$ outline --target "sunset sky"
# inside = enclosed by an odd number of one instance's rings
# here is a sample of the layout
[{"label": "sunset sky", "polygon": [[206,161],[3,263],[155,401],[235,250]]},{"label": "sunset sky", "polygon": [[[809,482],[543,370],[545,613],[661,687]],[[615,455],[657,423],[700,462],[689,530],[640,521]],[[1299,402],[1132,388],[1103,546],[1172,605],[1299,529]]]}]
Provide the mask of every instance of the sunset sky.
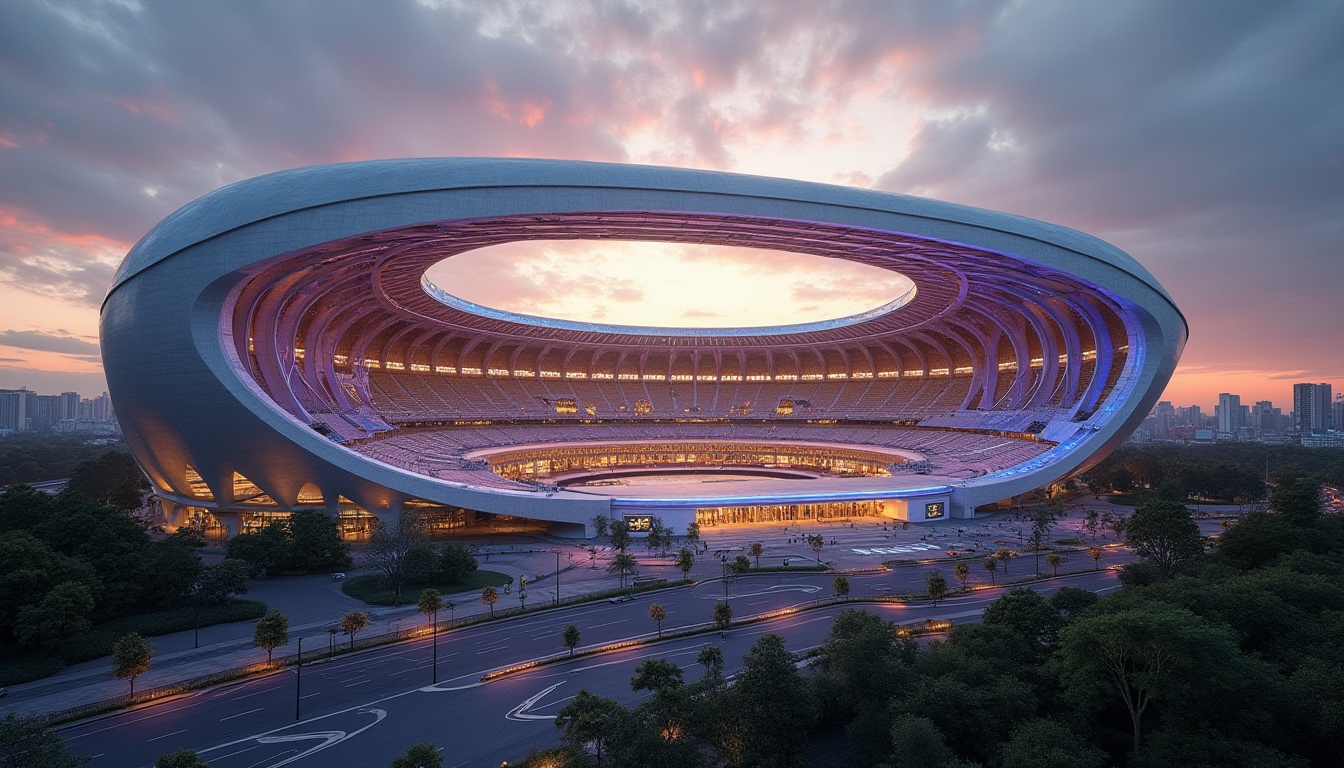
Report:
[{"label": "sunset sky", "polygon": [[[1190,321],[1190,341],[1165,399],[1211,408],[1222,390],[1289,408],[1294,381],[1330,382],[1344,391],[1344,3],[1138,0],[1124,3],[1018,2],[542,2],[199,2],[8,0],[0,5],[0,386],[96,394],[104,389],[97,340],[98,305],[124,252],[169,212],[219,186],[269,172],[336,161],[419,156],[527,156],[659,164],[794,178],[925,196],[1019,214],[1086,231],[1129,251],[1163,283]],[[654,246],[592,248],[570,243],[520,247],[459,264],[443,286],[468,298],[552,315],[586,312],[613,322],[712,324],[778,323],[860,311],[885,303],[901,286],[768,253]],[[686,273],[721,289],[719,296],[675,289]],[[741,304],[739,318],[721,314],[727,304]]]}]

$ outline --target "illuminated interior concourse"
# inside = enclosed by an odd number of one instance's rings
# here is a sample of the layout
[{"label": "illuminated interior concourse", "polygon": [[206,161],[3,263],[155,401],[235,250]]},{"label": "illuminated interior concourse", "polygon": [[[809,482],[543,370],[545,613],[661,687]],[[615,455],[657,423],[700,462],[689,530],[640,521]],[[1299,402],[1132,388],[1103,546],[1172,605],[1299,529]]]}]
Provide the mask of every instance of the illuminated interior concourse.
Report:
[{"label": "illuminated interior concourse", "polygon": [[[584,536],[594,515],[657,515],[681,529],[703,509],[891,502],[882,514],[917,521],[933,508],[953,517],[1079,471],[1111,451],[1148,410],[1173,370],[1186,336],[1184,319],[1159,284],[1129,256],[1089,236],[1040,222],[918,198],[794,181],[664,168],[540,160],[428,159],[342,164],[277,173],[219,189],[173,214],[138,243],[121,267],[102,309],[102,342],[111,396],[128,426],[128,442],[174,524],[207,514],[228,533],[298,508],[320,508],[356,535],[410,505],[441,510],[444,521],[528,521],[560,535]],[[756,328],[672,328],[606,325],[520,315],[470,303],[425,277],[430,266],[478,248],[525,240],[621,240],[736,246],[857,262],[904,275],[913,287],[872,311],[819,322]],[[598,459],[612,466],[680,464],[688,440],[769,444],[770,450],[716,454],[717,464],[817,470],[811,479],[746,478],[727,491],[706,482],[663,499],[651,494],[601,495],[550,483],[545,472]],[[482,452],[548,450],[550,459],[498,463],[496,473]],[[610,442],[586,458],[557,445]],[[826,459],[806,444],[838,446]],[[905,461],[872,460],[896,450]]]}]

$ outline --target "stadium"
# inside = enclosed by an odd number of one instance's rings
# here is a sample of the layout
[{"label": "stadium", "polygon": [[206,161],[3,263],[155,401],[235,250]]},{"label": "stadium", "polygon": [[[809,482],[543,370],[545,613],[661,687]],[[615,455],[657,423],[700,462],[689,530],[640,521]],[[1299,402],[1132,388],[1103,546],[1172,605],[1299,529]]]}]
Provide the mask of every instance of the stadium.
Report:
[{"label": "stadium", "polygon": [[[568,537],[590,536],[594,517],[625,518],[638,531],[656,517],[677,533],[688,525],[875,517],[910,522],[975,516],[977,509],[1082,472],[1124,440],[1152,407],[1173,371],[1188,332],[1183,316],[1154,277],[1122,251],[1082,233],[1028,219],[919,198],[796,181],[656,167],[544,160],[463,158],[372,161],[290,170],[229,185],[190,203],[153,228],[126,256],[101,307],[101,342],[109,390],[133,451],[172,526],[194,522],[231,536],[307,508],[326,510],[350,537],[414,511],[433,531],[508,526]],[[825,321],[752,328],[675,328],[609,325],[524,315],[470,302],[425,276],[432,265],[475,249],[526,240],[623,240],[745,247],[858,262],[905,275],[914,287],[875,310]]]}]

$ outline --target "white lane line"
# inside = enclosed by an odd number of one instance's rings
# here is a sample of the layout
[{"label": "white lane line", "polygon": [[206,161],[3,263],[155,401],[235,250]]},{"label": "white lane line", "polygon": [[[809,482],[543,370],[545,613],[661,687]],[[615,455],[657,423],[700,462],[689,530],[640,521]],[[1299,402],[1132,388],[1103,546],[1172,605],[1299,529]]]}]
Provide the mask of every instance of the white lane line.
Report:
[{"label": "white lane line", "polygon": [[528,714],[527,711],[548,694],[564,683],[563,681],[542,690],[525,700],[506,714],[506,719],[517,721],[546,720],[554,720],[556,716],[548,715],[538,715]]},{"label": "white lane line", "polygon": [[257,712],[261,711],[265,708],[255,708],[257,709],[250,710],[232,715],[224,718],[219,719],[221,723],[225,721]]},{"label": "white lane line", "polygon": [[185,732],[186,732],[186,728],[156,737],[147,740],[147,742],[152,742],[164,738]]},{"label": "white lane line", "polygon": [[630,619],[626,618],[611,622],[595,625],[590,626],[586,629],[590,630],[599,628],[628,622]]},{"label": "white lane line", "polygon": [[321,692],[314,692],[316,693],[311,693],[300,697],[301,699],[305,699],[307,698],[316,696],[321,695]]},{"label": "white lane line", "polygon": [[367,679],[351,683],[343,686],[344,687],[353,687],[358,685],[367,683],[372,681],[372,678]]},{"label": "white lane line", "polygon": [[476,652],[475,655],[479,655],[496,651],[508,649],[508,645],[501,645],[499,646],[492,646]]}]

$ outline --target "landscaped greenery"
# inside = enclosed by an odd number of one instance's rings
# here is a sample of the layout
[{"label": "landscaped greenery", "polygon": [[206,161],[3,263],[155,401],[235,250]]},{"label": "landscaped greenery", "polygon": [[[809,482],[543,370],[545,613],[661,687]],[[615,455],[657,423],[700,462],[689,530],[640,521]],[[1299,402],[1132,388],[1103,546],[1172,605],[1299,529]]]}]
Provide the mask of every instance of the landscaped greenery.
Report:
[{"label": "landscaped greenery", "polygon": [[921,646],[880,616],[854,609],[840,613],[810,675],[801,672],[779,638],[765,634],[749,652],[733,685],[725,685],[717,646],[705,646],[702,679],[683,683],[682,670],[655,658],[636,668],[631,688],[653,692],[633,709],[583,690],[557,712],[565,747],[530,756],[520,764],[535,767],[624,766],[803,765],[823,756],[829,765],[1027,768],[1156,768],[1160,766],[1286,768],[1344,765],[1344,519],[1321,514],[1313,483],[1283,483],[1277,488],[1269,511],[1253,513],[1229,527],[1210,551],[1183,506],[1160,500],[1136,508],[1127,535],[1142,560],[1123,569],[1122,590],[1104,597],[1069,586],[1048,597],[1027,589],[1014,589],[989,606],[980,624],[957,625],[942,639]]},{"label": "landscaped greenery", "polygon": [[3,437],[0,441],[0,487],[20,483],[35,483],[71,477],[79,465],[110,452],[122,453],[129,457],[125,445],[118,441],[105,439],[95,442],[86,437],[55,436],[20,433]]},{"label": "landscaped greenery", "polygon": [[106,453],[72,469],[70,486],[57,496],[14,485],[0,494],[0,682],[30,680],[58,671],[65,664],[106,656],[117,637],[128,632],[152,635],[193,628],[199,618],[201,625],[254,618],[264,612],[260,603],[231,602],[232,596],[247,591],[246,567],[229,560],[206,568],[196,552],[202,542],[189,532],[156,538],[128,512],[139,507],[139,490],[145,480],[126,453]]},{"label": "landscaped greenery", "polygon": [[[431,588],[437,590],[446,597],[461,592],[478,592],[486,586],[502,587],[506,583],[510,583],[512,577],[496,571],[478,569],[455,583],[436,580],[415,583],[414,588],[417,595],[421,589]],[[350,578],[343,582],[341,588],[344,593],[370,605],[394,605],[394,594],[392,588],[385,583],[383,578],[375,573]]]},{"label": "landscaped greenery", "polygon": [[38,679],[60,672],[65,666],[107,656],[118,639],[131,632],[150,637],[231,622],[253,620],[265,614],[267,605],[259,601],[234,599],[220,605],[202,605],[198,608],[186,606],[119,618],[97,625],[54,650],[48,650],[22,646],[0,647],[0,685],[13,685]]}]

